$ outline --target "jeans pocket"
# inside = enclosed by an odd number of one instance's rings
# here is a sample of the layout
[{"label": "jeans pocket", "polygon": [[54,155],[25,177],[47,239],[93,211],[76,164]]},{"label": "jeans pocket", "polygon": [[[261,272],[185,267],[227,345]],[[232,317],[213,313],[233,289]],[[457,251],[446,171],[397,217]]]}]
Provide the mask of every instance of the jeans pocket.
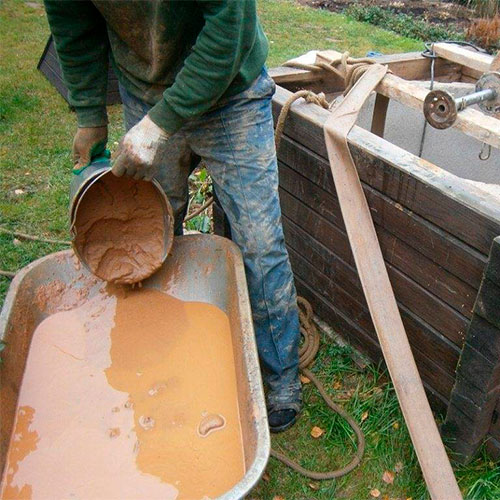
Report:
[{"label": "jeans pocket", "polygon": [[260,74],[247,91],[250,95],[247,97],[254,98],[269,98],[273,96],[275,92],[276,86],[275,82],[269,75],[265,66],[263,68]]}]

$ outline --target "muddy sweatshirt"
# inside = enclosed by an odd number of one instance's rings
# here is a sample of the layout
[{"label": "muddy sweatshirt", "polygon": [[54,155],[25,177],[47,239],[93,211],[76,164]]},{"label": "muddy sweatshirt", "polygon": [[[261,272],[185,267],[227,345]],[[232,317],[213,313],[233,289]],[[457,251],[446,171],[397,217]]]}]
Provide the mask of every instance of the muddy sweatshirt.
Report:
[{"label": "muddy sweatshirt", "polygon": [[223,97],[229,97],[245,90],[260,73],[267,55],[268,44],[257,17],[255,0],[45,0],[46,11],[66,84],[69,90],[69,101],[76,111],[80,128],[107,124],[106,106],[107,66],[110,59],[120,82],[129,92],[153,106],[149,113],[151,119],[169,133],[175,132],[187,121],[208,111]]}]

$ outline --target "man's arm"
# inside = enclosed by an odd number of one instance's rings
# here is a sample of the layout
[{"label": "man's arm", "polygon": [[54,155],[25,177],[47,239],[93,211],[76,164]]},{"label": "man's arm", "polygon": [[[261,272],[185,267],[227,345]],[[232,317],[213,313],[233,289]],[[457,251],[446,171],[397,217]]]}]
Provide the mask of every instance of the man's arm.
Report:
[{"label": "man's arm", "polygon": [[107,125],[106,99],[108,72],[108,41],[105,21],[90,0],[44,0],[49,23],[54,40],[63,75],[64,80],[69,92],[69,104],[75,108],[79,127],[101,127]]},{"label": "man's arm", "polygon": [[231,84],[256,41],[256,37],[261,33],[256,14],[256,0],[202,0],[198,2],[203,12],[205,23],[189,56],[185,59],[183,67],[177,76],[173,85],[164,92],[163,99],[156,104],[149,113],[151,119],[168,133],[172,134],[188,120],[207,112],[220,98]]},{"label": "man's arm", "polygon": [[[154,175],[155,156],[160,146],[187,121],[204,113],[214,106],[230,85],[238,73],[257,40],[257,36],[263,36],[256,16],[256,0],[198,0],[203,12],[205,23],[190,54],[185,60],[182,69],[177,75],[173,85],[164,92],[163,97],[140,122],[130,129],[121,142],[118,148],[112,171],[117,176],[127,175],[139,179],[151,180]],[[266,45],[263,52],[268,50]]]}]

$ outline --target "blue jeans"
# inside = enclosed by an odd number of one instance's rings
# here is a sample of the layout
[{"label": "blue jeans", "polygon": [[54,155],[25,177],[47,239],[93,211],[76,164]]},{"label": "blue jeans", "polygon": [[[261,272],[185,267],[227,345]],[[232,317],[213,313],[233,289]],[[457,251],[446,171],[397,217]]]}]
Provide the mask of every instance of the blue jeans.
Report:
[{"label": "blue jeans", "polygon": [[[211,111],[185,125],[169,139],[156,175],[172,205],[176,220],[176,234],[182,234],[182,224],[187,209],[188,191],[188,177],[202,158],[211,176],[215,192],[228,218],[233,241],[239,246],[243,255],[259,355],[265,381],[268,387],[268,405],[276,409],[300,398],[300,384],[298,378],[298,348],[300,338],[295,286],[283,235],[278,189],[278,177],[271,108],[271,99],[275,89],[273,81],[264,69],[261,74],[246,91],[222,101]],[[121,88],[121,93],[127,130],[136,124],[149,110],[150,106]]]}]

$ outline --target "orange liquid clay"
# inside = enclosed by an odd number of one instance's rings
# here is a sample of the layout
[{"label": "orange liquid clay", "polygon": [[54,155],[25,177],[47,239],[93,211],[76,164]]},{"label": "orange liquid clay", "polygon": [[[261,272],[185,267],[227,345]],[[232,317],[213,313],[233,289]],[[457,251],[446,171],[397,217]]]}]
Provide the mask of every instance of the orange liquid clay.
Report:
[{"label": "orange liquid clay", "polygon": [[0,495],[2,499],[132,499],[194,500],[215,498],[233,487],[245,474],[244,456],[237,400],[236,376],[229,322],[226,314],[213,305],[181,301],[158,291],[142,289],[111,295],[103,293],[89,300],[81,307],[52,315],[42,322],[34,333],[20,394]]}]

